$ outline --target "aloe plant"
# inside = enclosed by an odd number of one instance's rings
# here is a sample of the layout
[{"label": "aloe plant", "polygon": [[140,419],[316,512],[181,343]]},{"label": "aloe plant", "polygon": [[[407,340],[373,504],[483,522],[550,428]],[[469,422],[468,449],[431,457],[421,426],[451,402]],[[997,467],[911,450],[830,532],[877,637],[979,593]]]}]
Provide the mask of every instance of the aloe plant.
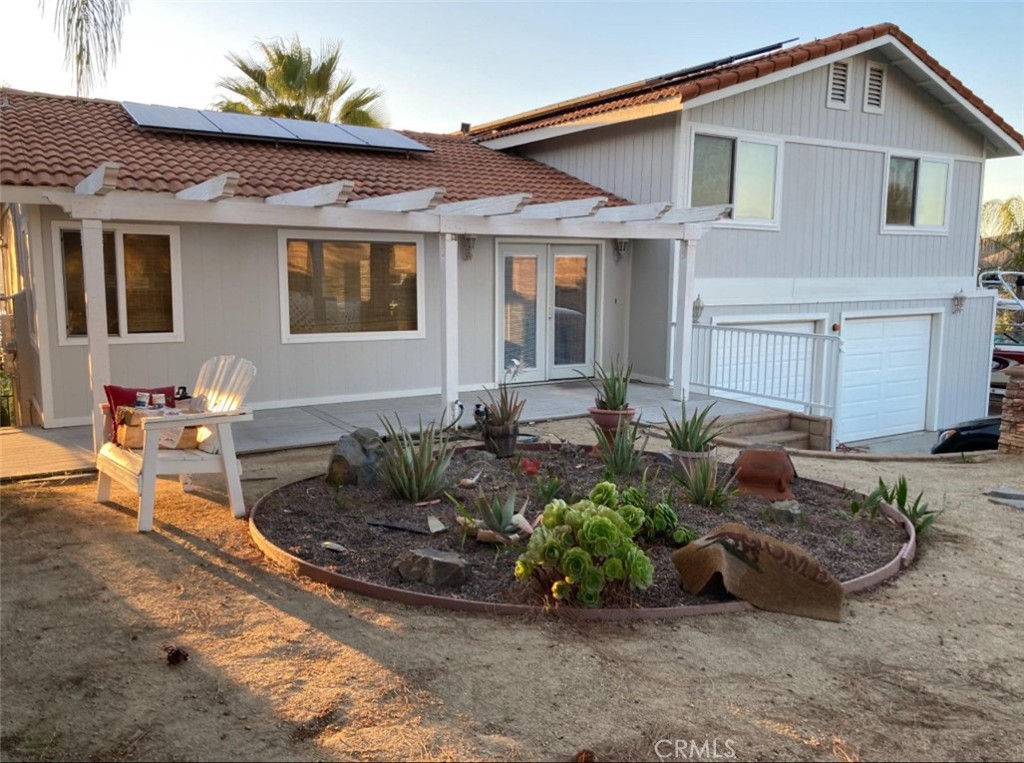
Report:
[{"label": "aloe plant", "polygon": [[646,447],[649,437],[645,435],[642,443],[638,449],[635,445],[640,438],[639,429],[639,422],[631,423],[620,421],[610,441],[604,431],[591,422],[589,423],[597,438],[597,446],[605,466],[605,476],[627,475],[635,473],[639,469],[642,452]]},{"label": "aloe plant", "polygon": [[728,425],[716,426],[721,417],[717,416],[709,420],[707,418],[714,403],[707,406],[698,412],[694,412],[692,416],[687,417],[686,402],[681,403],[681,417],[678,421],[669,416],[664,408],[661,409],[666,423],[667,435],[672,447],[677,450],[687,452],[703,452],[711,449],[713,440],[724,433],[729,429]]},{"label": "aloe plant", "polygon": [[673,478],[677,481],[683,490],[684,498],[690,502],[709,507],[719,507],[723,506],[740,491],[732,486],[736,479],[734,475],[724,482],[718,477],[718,462],[717,457],[685,464],[682,471],[673,474]]},{"label": "aloe plant", "polygon": [[[597,383],[590,379],[588,381],[597,393],[595,400],[595,407],[602,410],[625,410],[629,409],[628,391],[633,371],[633,365],[625,365],[617,361],[612,361],[608,369],[603,368],[599,363],[595,363]],[[584,376],[580,371],[580,376]]]},{"label": "aloe plant", "polygon": [[451,486],[447,471],[453,454],[453,450],[447,435],[432,422],[424,428],[421,419],[418,442],[397,417],[394,425],[387,417],[379,416],[387,436],[382,448],[382,458],[379,469],[382,479],[396,497],[415,502],[435,498]]}]

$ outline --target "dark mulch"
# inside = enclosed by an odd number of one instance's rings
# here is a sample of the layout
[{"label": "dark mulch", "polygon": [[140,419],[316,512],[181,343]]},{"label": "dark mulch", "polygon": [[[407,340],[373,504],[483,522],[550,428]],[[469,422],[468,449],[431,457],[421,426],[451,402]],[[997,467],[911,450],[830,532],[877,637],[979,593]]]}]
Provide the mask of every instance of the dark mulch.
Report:
[{"label": "dark mulch", "polygon": [[[446,498],[427,506],[416,506],[394,499],[384,487],[333,487],[320,477],[287,485],[264,498],[256,520],[259,530],[273,543],[299,557],[343,575],[410,590],[489,602],[542,603],[542,593],[513,579],[513,566],[522,549],[484,544],[465,537],[455,521],[456,510]],[[895,556],[905,539],[903,529],[884,516],[872,521],[851,517],[845,489],[797,477],[791,487],[805,515],[801,523],[785,525],[769,521],[767,499],[739,495],[720,510],[681,502],[677,496],[673,502],[682,523],[695,529],[699,537],[725,522],[735,522],[805,549],[840,581],[852,579],[884,565]],[[453,488],[450,493],[468,506],[481,487],[489,494],[507,495],[514,487],[521,503],[528,498],[527,516],[532,520],[542,508],[538,482],[556,475],[560,486],[558,495],[571,503],[585,496],[602,477],[603,465],[587,448],[564,446],[560,450],[530,451],[524,455],[542,462],[537,476],[526,476],[515,468],[515,459],[485,460],[478,450],[456,454],[449,473],[455,476],[479,476],[478,489]],[[403,581],[391,564],[403,551],[424,548],[458,552],[471,563],[469,581],[458,590],[433,588]],[[716,601],[711,595],[689,596],[681,588],[669,555],[676,546],[661,541],[650,544],[640,542],[656,567],[653,586],[607,605],[645,607],[665,607]],[[428,514],[439,517],[449,529],[433,536],[368,525],[367,520],[405,525],[426,530]],[[651,467],[648,483],[664,493],[671,483],[670,467],[648,454],[644,464]],[[342,545],[344,552],[324,549],[324,540]],[[620,487],[637,478],[616,480]]]}]

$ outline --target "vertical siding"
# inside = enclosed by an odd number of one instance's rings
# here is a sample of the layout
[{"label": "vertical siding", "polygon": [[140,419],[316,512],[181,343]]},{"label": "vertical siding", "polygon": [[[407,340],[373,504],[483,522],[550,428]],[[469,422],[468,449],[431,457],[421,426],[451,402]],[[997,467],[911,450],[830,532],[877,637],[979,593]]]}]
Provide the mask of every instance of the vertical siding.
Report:
[{"label": "vertical siding", "polygon": [[887,66],[884,114],[865,113],[862,108],[867,61],[876,59],[871,53],[850,58],[850,107],[848,111],[825,108],[829,66],[820,66],[806,73],[685,111],[688,121],[754,131],[880,146],[896,147],[939,153],[981,156],[982,140],[950,112],[916,86],[894,65]]},{"label": "vertical siding", "polygon": [[938,235],[906,235],[882,234],[882,199],[885,181],[885,157],[884,153],[789,143],[784,148],[782,208],[779,231],[763,231],[718,227],[702,239],[698,248],[697,277],[878,277],[951,276],[972,274],[975,268],[977,219],[981,171],[980,163],[954,161],[947,233]]},{"label": "vertical siding", "polygon": [[495,339],[497,314],[495,304],[495,241],[493,237],[479,236],[476,241],[474,257],[470,260],[460,260],[458,273],[460,325],[459,334],[459,371],[460,385],[483,385],[494,381],[496,356]]},{"label": "vertical siding", "polygon": [[666,365],[669,337],[671,258],[672,246],[668,241],[634,241],[631,259],[632,275],[629,321],[629,361],[633,363],[636,374],[666,381],[669,375]]},{"label": "vertical siding", "polygon": [[673,197],[673,171],[678,119],[674,113],[656,117],[614,125],[520,147],[517,152],[542,162],[636,203],[670,201]]}]

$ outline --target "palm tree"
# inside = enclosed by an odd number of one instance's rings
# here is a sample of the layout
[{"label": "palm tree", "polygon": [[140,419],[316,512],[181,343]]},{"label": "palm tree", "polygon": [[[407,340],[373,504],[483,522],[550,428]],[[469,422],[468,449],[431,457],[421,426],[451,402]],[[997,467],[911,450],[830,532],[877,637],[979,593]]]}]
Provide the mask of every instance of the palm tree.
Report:
[{"label": "palm tree", "polygon": [[994,200],[983,203],[981,219],[981,254],[983,266],[1000,268],[1006,270],[1024,271],[1024,197],[1015,196],[1005,200]]},{"label": "palm tree", "polygon": [[[65,66],[73,69],[77,96],[87,95],[94,83],[105,80],[108,69],[115,61],[120,47],[124,20],[130,9],[130,0],[56,0],[54,27],[65,48]],[[40,0],[40,8],[45,11],[45,0]]]},{"label": "palm tree", "polygon": [[288,40],[277,38],[268,42],[257,41],[255,45],[263,59],[229,53],[226,58],[241,72],[241,76],[221,78],[216,85],[229,91],[241,99],[221,98],[214,106],[223,111],[376,127],[383,127],[386,122],[386,114],[381,102],[382,92],[379,88],[355,88],[354,78],[348,71],[338,70],[341,52],[341,41],[322,41],[320,54],[316,56],[307,48],[303,48],[296,34]]}]

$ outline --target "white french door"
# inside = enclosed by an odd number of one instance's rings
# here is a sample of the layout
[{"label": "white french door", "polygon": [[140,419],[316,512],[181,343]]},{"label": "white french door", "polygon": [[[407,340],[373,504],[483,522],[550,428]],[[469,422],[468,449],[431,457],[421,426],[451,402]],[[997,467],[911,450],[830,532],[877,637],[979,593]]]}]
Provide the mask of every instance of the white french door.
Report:
[{"label": "white french door", "polygon": [[589,376],[593,374],[595,311],[595,282],[597,245],[518,243],[504,243],[499,246],[499,376],[516,360],[521,365],[516,381],[539,381],[577,377],[577,371]]}]

